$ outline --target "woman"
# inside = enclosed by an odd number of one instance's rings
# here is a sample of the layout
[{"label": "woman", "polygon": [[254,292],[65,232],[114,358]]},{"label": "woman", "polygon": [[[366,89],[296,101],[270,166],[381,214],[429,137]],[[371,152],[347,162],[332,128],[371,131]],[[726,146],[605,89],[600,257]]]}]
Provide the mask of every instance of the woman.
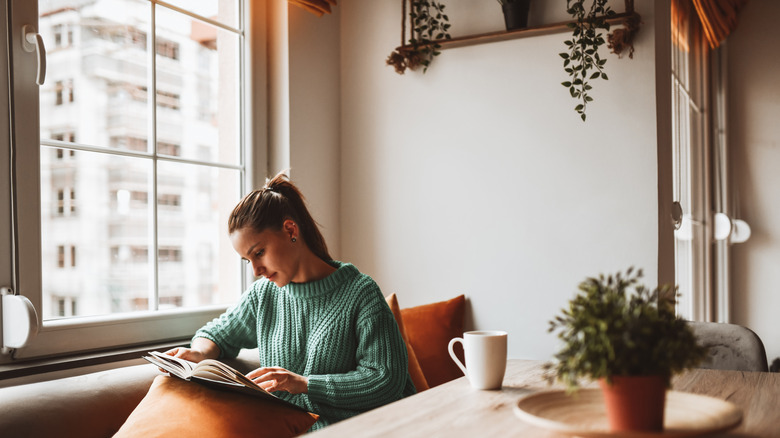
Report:
[{"label": "woman", "polygon": [[241,348],[259,348],[261,367],[246,375],[266,390],[321,416],[313,430],[413,394],[415,389],[408,372],[408,360],[405,345],[393,316],[378,286],[369,276],[360,273],[353,265],[332,260],[322,236],[306,207],[301,193],[284,174],[279,174],[262,189],[251,192],[235,207],[228,220],[228,231],[233,248],[252,267],[255,277],[261,277],[245,292],[237,305],[196,332],[190,348],[172,349],[169,354],[197,362],[207,358],[234,358]]}]

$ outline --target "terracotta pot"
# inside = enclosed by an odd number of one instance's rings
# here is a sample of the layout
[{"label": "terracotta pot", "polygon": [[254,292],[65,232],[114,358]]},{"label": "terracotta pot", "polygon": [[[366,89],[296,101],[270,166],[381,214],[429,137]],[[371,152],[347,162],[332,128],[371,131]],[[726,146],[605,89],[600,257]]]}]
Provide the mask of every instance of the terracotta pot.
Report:
[{"label": "terracotta pot", "polygon": [[613,376],[611,385],[607,383],[605,379],[600,379],[599,383],[605,400],[607,417],[610,430],[614,432],[625,431],[648,431],[659,432],[663,430],[666,388],[666,378],[662,376]]}]

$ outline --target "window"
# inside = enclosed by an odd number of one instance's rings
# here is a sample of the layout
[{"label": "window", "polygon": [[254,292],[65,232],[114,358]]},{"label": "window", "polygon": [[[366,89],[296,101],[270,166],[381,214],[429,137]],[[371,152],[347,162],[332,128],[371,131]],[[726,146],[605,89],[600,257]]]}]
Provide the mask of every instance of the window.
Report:
[{"label": "window", "polygon": [[71,297],[53,297],[53,305],[57,310],[57,317],[69,317],[73,316],[77,314],[76,300]]},{"label": "window", "polygon": [[161,262],[182,262],[182,252],[180,248],[160,248],[159,251],[158,260]]},{"label": "window", "polygon": [[726,107],[728,96],[726,72],[728,68],[726,47],[721,42],[733,29],[737,20],[727,20],[730,24],[716,30],[717,36],[704,30],[700,14],[704,12],[714,15],[736,14],[739,8],[728,11],[706,10],[694,11],[692,3],[672,2],[672,79],[674,170],[675,199],[681,204],[684,213],[680,229],[675,232],[676,279],[681,293],[677,311],[688,320],[729,322],[731,301],[730,292],[730,245],[744,241],[738,235],[737,229],[750,229],[746,222],[732,219],[733,206],[729,204],[732,188],[728,178],[729,162]]},{"label": "window", "polygon": [[63,81],[57,81],[55,84],[55,105],[62,105],[64,100],[63,99],[63,92],[64,88]]},{"label": "window", "polygon": [[161,206],[176,207],[180,206],[181,202],[181,196],[177,194],[160,194],[158,197],[158,204]]},{"label": "window", "polygon": [[68,47],[72,45],[74,36],[73,31],[71,24],[63,24],[55,24],[52,26],[53,48],[64,48]]},{"label": "window", "polygon": [[707,50],[701,27],[686,14],[675,14],[672,37],[672,119],[674,201],[680,204],[684,213],[679,229],[675,231],[675,283],[679,285],[681,294],[678,303],[678,313],[687,319],[702,320],[704,299],[703,291],[707,288],[707,278],[703,271],[693,268],[704,264],[707,252],[705,229],[700,225],[705,222],[708,200],[702,194],[701,185],[704,178],[703,155],[706,147],[705,140],[707,109],[704,81],[707,65]]},{"label": "window", "polygon": [[161,91],[157,91],[157,102],[159,107],[164,108],[169,108],[175,110],[179,110],[179,96],[178,94]]},{"label": "window", "polygon": [[[76,142],[76,138],[75,133],[71,132],[58,132],[50,135],[52,140],[74,143]],[[67,156],[71,157],[75,156],[75,150],[64,151],[63,149],[56,149],[56,159],[62,159]]]},{"label": "window", "polygon": [[55,105],[59,106],[64,104],[66,102],[73,102],[74,100],[73,81],[71,80],[64,81],[60,80],[55,83]]},{"label": "window", "polygon": [[177,144],[162,141],[158,141],[158,153],[163,155],[180,156],[181,154],[180,150],[180,146]]},{"label": "window", "polygon": [[72,216],[76,214],[76,197],[75,190],[71,188],[58,188],[56,191],[56,216]]},{"label": "window", "polygon": [[[76,267],[76,247],[72,245],[57,245],[57,262],[56,264],[58,268],[72,267]],[[66,258],[67,254],[70,257],[69,262]]]},{"label": "window", "polygon": [[156,49],[158,55],[175,60],[179,60],[179,45],[175,42],[158,39]]},{"label": "window", "polygon": [[63,30],[63,26],[62,24],[58,24],[53,26],[54,39],[55,47],[60,47],[63,45],[62,36]]},{"label": "window", "polygon": [[[15,30],[23,23],[36,23],[47,48],[68,46],[67,50],[48,51],[48,80],[38,88],[28,72],[36,70],[37,56],[14,49],[12,93],[38,92],[39,101],[12,99],[14,145],[0,144],[16,157],[14,192],[17,229],[13,228],[17,266],[13,284],[32,301],[43,324],[35,343],[20,353],[28,357],[184,338],[239,297],[246,274],[226,238],[224,219],[243,193],[246,176],[245,71],[244,0],[223,0],[182,4],[173,8],[155,0],[41,0],[19,3],[9,20]],[[192,35],[194,29],[209,29],[208,44]],[[11,48],[21,44],[18,31],[8,32]],[[201,266],[204,254],[212,260],[207,270]],[[197,68],[208,58],[210,70]],[[79,102],[75,98],[75,85],[79,87]]]},{"label": "window", "polygon": [[69,206],[71,215],[76,213],[76,194],[75,189],[71,189],[70,192],[70,204]]},{"label": "window", "polygon": [[57,267],[60,268],[64,268],[65,266],[65,247],[61,245],[60,244],[57,248]]}]

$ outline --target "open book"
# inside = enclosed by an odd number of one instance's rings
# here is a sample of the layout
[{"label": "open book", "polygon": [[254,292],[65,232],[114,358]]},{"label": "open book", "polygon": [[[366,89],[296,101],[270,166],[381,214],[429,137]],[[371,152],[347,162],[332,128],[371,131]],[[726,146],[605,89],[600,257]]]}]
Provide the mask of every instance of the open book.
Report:
[{"label": "open book", "polygon": [[265,390],[241,373],[223,362],[212,359],[207,359],[197,363],[155,351],[151,351],[148,356],[143,356],[143,358],[174,376],[185,380],[198,382],[219,389],[227,390],[264,398],[268,400],[286,405],[305,412],[305,409],[281,399]]}]

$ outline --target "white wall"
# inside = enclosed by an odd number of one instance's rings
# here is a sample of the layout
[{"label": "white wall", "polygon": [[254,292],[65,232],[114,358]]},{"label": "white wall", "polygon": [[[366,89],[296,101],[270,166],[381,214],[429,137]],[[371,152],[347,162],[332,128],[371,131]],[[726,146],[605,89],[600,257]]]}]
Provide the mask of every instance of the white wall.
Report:
[{"label": "white wall", "polygon": [[728,40],[729,132],[731,167],[735,200],[738,206],[737,217],[746,221],[752,228],[751,238],[745,243],[733,246],[732,293],[732,308],[733,322],[748,326],[758,333],[765,345],[770,360],[780,356],[780,331],[777,324],[777,315],[780,308],[780,269],[776,268],[780,256],[780,204],[776,189],[780,182],[780,132],[777,128],[777,119],[780,112],[780,59],[767,55],[767,47],[777,47],[780,42],[780,33],[772,30],[780,16],[780,2],[772,0],[753,0],[746,5],[740,15],[738,28]]},{"label": "white wall", "polygon": [[290,50],[291,88],[290,97],[291,119],[291,176],[299,184],[309,203],[312,215],[318,221],[332,255],[340,252],[339,218],[339,143],[340,139],[339,52],[339,8],[334,8],[333,14],[321,19],[297,7],[290,7]]},{"label": "white wall", "polygon": [[305,195],[311,213],[319,225],[333,257],[340,253],[339,216],[340,105],[339,86],[339,8],[334,8],[333,14],[320,18],[295,6],[287,6],[286,2],[269,2],[270,29],[269,34],[271,62],[272,69],[269,73],[270,105],[268,177],[289,168],[291,177]]},{"label": "white wall", "polygon": [[[341,0],[339,4],[341,25],[341,256],[374,277],[386,293],[397,292],[402,307],[442,300],[464,293],[470,301],[471,328],[509,330],[511,358],[548,358],[557,348],[554,338],[546,333],[548,322],[566,303],[586,276],[615,272],[633,265],[645,268],[647,284],[655,287],[657,264],[657,182],[654,31],[653,2],[640,0],[635,5],[643,20],[633,59],[607,56],[610,81],[596,81],[586,124],[572,111],[576,103],[560,83],[567,79],[558,53],[564,50],[565,33],[445,50],[425,75],[418,71],[399,75],[384,60],[400,42],[401,1]],[[468,0],[446,0],[453,35],[502,29],[503,23],[499,3]],[[564,3],[532,1],[531,25],[565,20]],[[622,11],[623,1],[612,2]]]}]

